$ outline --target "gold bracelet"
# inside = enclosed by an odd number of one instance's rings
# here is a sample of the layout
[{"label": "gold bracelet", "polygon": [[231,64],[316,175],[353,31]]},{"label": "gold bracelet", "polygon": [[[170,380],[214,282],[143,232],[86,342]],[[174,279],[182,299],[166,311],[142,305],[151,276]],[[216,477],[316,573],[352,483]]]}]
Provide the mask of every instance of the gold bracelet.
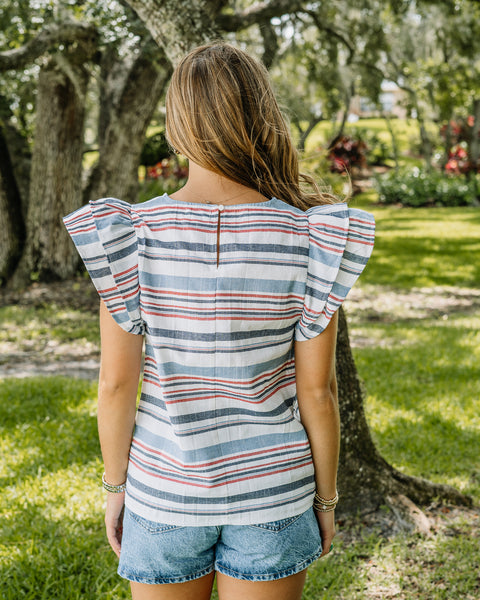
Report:
[{"label": "gold bracelet", "polygon": [[338,492],[337,490],[334,498],[328,500],[323,498],[317,493],[315,494],[313,504],[314,509],[323,512],[328,512],[335,509],[339,499]]},{"label": "gold bracelet", "polygon": [[106,474],[104,473],[103,472],[102,479],[102,483],[105,490],[112,493],[121,493],[125,491],[126,489],[126,481],[122,484],[118,485],[113,485],[108,483],[105,478]]},{"label": "gold bracelet", "polygon": [[313,507],[317,512],[327,513],[328,512],[333,512],[336,508],[336,506],[332,506],[327,508],[322,508],[319,506],[314,504]]}]

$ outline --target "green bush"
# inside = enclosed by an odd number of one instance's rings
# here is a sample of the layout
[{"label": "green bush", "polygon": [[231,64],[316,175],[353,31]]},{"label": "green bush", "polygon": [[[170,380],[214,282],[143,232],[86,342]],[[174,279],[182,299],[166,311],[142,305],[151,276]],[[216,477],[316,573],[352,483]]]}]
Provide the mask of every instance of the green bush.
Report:
[{"label": "green bush", "polygon": [[437,171],[425,172],[416,167],[410,170],[391,171],[385,175],[378,177],[375,182],[379,195],[379,202],[385,204],[399,204],[412,207],[427,206],[470,206],[478,203],[478,191],[480,187],[480,180],[473,178],[468,180],[464,177],[447,176]]},{"label": "green bush", "polygon": [[393,150],[391,149],[391,145],[386,142],[377,131],[368,129],[368,128],[357,127],[352,134],[356,139],[363,141],[366,144],[367,150],[366,160],[369,165],[385,165],[387,161],[393,158]]}]

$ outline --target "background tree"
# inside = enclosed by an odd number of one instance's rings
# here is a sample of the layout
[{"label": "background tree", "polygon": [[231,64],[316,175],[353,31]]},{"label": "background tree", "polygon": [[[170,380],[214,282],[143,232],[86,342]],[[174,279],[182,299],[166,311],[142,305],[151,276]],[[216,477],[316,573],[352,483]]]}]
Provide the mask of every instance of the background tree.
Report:
[{"label": "background tree", "polygon": [[[10,31],[5,29],[3,41],[12,47],[0,54],[0,68],[12,93],[4,104],[21,106],[20,110],[3,120],[4,148],[11,160],[4,163],[2,182],[16,181],[18,196],[3,192],[0,207],[0,216],[7,225],[8,232],[19,231],[16,245],[7,240],[0,255],[0,277],[14,287],[26,285],[33,274],[42,279],[63,279],[74,274],[78,267],[78,257],[61,222],[61,217],[92,197],[114,194],[131,201],[135,200],[138,187],[138,163],[144,136],[171,70],[171,65],[160,48],[154,43],[143,25],[128,8],[109,3],[86,2],[74,7],[53,4],[51,9],[40,10],[36,5],[18,5],[5,15],[16,27]],[[85,122],[89,94],[94,97],[90,104],[99,106],[94,144],[98,154],[97,162],[88,174],[84,174]],[[33,157],[30,172],[17,166],[22,163],[18,139]],[[27,65],[29,75],[28,86],[18,86],[18,71]],[[29,189],[36,191],[35,202],[29,202]],[[19,202],[22,210],[14,210]]]}]

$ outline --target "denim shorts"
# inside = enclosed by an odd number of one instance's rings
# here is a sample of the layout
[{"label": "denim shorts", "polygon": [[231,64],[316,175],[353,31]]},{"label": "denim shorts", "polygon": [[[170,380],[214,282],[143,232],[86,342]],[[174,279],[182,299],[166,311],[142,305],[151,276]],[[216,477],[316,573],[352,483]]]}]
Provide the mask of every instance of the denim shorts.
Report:
[{"label": "denim shorts", "polygon": [[293,575],[303,570],[321,555],[322,550],[321,537],[313,508],[299,515],[276,521],[254,525],[232,525],[192,527],[170,525],[152,522],[136,515],[126,508],[124,516],[122,543],[118,573],[127,580],[149,584],[181,583],[205,576],[215,570],[234,578],[252,581],[270,581]]}]

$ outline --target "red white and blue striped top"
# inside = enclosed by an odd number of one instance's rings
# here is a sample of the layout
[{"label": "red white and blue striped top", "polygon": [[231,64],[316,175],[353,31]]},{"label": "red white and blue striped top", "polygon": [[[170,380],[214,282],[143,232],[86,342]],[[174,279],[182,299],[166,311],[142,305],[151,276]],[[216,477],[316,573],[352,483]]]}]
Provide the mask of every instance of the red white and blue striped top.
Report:
[{"label": "red white and blue striped top", "polygon": [[304,212],[276,198],[260,203],[222,206],[177,201],[165,195],[135,206],[111,197],[92,202],[63,219],[100,295],[118,324],[128,332],[145,335],[145,359],[142,389],[129,460],[126,503],[131,511],[151,521],[190,526],[261,523],[300,514],[313,505],[314,475],[309,442],[299,417],[296,399],[293,341],[309,339],[321,333],[366,265],[374,244],[374,220],[372,215],[342,203],[315,207]]}]

